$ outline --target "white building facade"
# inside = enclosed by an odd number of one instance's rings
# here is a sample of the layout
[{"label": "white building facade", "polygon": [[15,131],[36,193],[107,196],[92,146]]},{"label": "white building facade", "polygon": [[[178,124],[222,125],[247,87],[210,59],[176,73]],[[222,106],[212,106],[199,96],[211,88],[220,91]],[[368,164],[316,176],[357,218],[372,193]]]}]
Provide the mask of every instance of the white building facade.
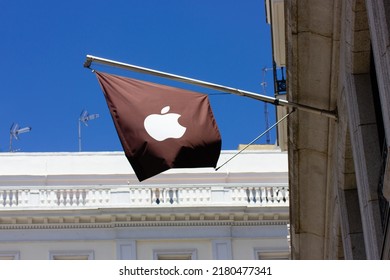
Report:
[{"label": "white building facade", "polygon": [[[0,259],[44,260],[49,259],[91,259],[102,260],[125,259],[134,260],[175,259],[238,259],[242,260],[265,259],[289,259],[289,199],[287,154],[271,146],[266,150],[245,151],[217,171],[211,168],[185,169],[172,169],[139,184],[123,152],[63,153],[0,153]],[[219,164],[224,163],[238,151],[222,151]]]}]

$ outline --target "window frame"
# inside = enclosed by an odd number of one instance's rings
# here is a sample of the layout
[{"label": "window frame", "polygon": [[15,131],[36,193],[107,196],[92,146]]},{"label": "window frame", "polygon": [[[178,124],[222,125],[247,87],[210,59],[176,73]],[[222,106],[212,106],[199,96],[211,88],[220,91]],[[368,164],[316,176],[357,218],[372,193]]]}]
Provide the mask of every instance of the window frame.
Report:
[{"label": "window frame", "polygon": [[0,260],[20,260],[20,252],[18,251],[0,251]]},{"label": "window frame", "polygon": [[[52,260],[93,260],[94,258],[94,251],[92,250],[55,250],[49,252],[49,259]],[[81,259],[80,258],[80,257],[85,257]]]},{"label": "window frame", "polygon": [[168,249],[155,249],[157,250],[153,250],[153,260],[195,260],[198,258],[197,255],[197,250],[195,249],[180,249],[176,250]]}]

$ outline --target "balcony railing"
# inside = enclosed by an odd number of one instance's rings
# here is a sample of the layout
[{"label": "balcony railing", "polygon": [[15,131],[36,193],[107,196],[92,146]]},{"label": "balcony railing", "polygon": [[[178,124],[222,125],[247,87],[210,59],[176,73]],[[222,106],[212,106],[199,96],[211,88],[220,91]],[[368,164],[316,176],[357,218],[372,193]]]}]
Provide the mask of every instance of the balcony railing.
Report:
[{"label": "balcony railing", "polygon": [[289,200],[289,192],[287,186],[175,186],[138,186],[106,187],[56,187],[0,188],[0,210],[11,209],[18,209],[22,210],[28,208],[47,209],[105,207],[153,207],[176,206],[181,207],[222,205],[247,206],[288,206]]}]

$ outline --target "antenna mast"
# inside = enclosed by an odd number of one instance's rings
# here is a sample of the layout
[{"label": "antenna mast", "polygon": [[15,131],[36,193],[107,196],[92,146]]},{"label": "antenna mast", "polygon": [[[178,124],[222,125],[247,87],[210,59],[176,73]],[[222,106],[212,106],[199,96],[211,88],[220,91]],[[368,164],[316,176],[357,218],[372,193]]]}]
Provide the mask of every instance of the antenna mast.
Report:
[{"label": "antenna mast", "polygon": [[83,110],[80,115],[78,122],[78,138],[79,148],[79,152],[81,152],[81,139],[82,141],[81,132],[81,123],[82,123],[86,126],[88,126],[88,121],[95,119],[97,119],[99,116],[99,114],[89,114],[88,111],[84,110]]}]

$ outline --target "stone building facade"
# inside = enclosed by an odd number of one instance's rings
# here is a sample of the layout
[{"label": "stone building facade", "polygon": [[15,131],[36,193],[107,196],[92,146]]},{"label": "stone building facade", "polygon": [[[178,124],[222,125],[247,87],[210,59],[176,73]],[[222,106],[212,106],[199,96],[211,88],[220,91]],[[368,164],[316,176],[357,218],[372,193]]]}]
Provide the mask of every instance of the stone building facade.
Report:
[{"label": "stone building facade", "polygon": [[[389,212],[390,167],[388,154],[390,137],[390,2],[383,0],[372,1],[356,0],[311,0],[307,1],[289,0],[267,0],[268,7],[275,8],[283,4],[283,13],[274,14],[272,26],[276,21],[278,27],[273,28],[274,48],[285,49],[285,59],[275,56],[275,61],[287,68],[287,100],[294,102],[337,112],[337,120],[300,111],[293,114],[288,123],[288,140],[292,259],[390,259]],[[281,36],[285,40],[275,40]]]}]

